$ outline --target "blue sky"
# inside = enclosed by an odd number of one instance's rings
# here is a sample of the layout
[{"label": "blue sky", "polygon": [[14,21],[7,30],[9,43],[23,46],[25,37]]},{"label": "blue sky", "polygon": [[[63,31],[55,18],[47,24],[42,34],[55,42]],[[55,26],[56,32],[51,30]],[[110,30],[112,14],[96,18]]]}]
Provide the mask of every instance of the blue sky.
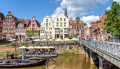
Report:
[{"label": "blue sky", "polygon": [[[8,11],[12,11],[10,12],[16,17],[20,19],[32,19],[32,17],[36,17],[36,21],[37,20],[41,23],[43,19],[44,16],[48,15],[52,17],[53,18],[59,14],[60,12],[64,12],[64,9],[65,5],[67,6],[68,10],[68,15],[70,19],[74,18],[79,17],[84,21],[89,24],[91,24],[92,21],[97,21],[95,20],[99,19],[99,14],[103,15],[109,6],[110,7],[112,4],[113,0],[0,0],[0,12],[4,13],[5,17],[7,15]],[[116,0],[116,1],[120,1],[120,0]]]}]

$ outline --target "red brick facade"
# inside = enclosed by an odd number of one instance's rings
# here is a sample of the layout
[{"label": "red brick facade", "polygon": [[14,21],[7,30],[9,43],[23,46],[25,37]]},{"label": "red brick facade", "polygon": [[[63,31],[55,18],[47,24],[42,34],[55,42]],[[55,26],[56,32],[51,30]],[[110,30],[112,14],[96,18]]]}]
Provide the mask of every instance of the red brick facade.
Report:
[{"label": "red brick facade", "polygon": [[75,20],[70,20],[69,23],[69,36],[74,37],[74,35],[77,35],[77,38],[82,37],[83,38],[87,38],[87,24],[85,23],[81,20],[80,19],[78,16]]},{"label": "red brick facade", "polygon": [[2,30],[2,38],[5,40],[14,39],[15,37],[15,27],[17,23],[18,19],[11,14],[11,12],[8,12],[8,13],[7,17],[6,15],[3,21],[3,24],[2,27],[3,25]]},{"label": "red brick facade", "polygon": [[0,40],[2,40],[2,21],[0,17]]},{"label": "red brick facade", "polygon": [[112,35],[108,33],[104,30],[105,26],[104,24],[103,24],[105,19],[107,16],[105,13],[100,19],[100,20],[95,21],[97,22],[92,22],[92,25],[89,29],[90,35],[90,39],[94,39],[93,40],[95,39],[99,41],[103,41],[107,39],[108,39],[109,35],[110,36]]}]

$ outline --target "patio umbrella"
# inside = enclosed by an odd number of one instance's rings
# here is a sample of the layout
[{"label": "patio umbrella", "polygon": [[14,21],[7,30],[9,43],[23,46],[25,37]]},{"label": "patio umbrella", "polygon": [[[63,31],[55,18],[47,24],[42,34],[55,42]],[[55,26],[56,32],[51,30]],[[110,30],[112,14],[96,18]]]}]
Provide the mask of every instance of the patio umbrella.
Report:
[{"label": "patio umbrella", "polygon": [[53,46],[49,46],[49,48],[55,48]]},{"label": "patio umbrella", "polygon": [[80,41],[76,38],[73,38],[70,40],[75,41]]},{"label": "patio umbrella", "polygon": [[18,48],[24,49],[28,47],[22,46]]},{"label": "patio umbrella", "polygon": [[51,41],[55,41],[52,39],[48,40]]},{"label": "patio umbrella", "polygon": [[43,41],[47,41],[47,39],[42,39],[44,40],[40,40]]},{"label": "patio umbrella", "polygon": [[10,39],[12,40],[8,40],[11,41],[15,41],[17,39]]},{"label": "patio umbrella", "polygon": [[63,41],[63,40],[59,38],[54,41]]},{"label": "patio umbrella", "polygon": [[38,46],[35,48],[39,49],[43,47]]},{"label": "patio umbrella", "polygon": [[35,47],[29,46],[28,49],[33,49]]},{"label": "patio umbrella", "polygon": [[72,41],[68,38],[64,38],[66,39],[63,39],[63,41]]},{"label": "patio umbrella", "polygon": [[35,42],[40,41],[42,41],[40,39],[36,39],[32,41],[37,41]]},{"label": "patio umbrella", "polygon": [[40,48],[46,49],[50,48],[48,46],[44,46]]}]

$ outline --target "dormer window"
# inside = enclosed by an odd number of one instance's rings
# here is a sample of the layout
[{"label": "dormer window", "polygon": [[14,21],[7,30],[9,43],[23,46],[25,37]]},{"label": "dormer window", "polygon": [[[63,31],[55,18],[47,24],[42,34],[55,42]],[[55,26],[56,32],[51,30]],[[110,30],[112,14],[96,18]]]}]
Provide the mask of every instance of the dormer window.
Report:
[{"label": "dormer window", "polygon": [[62,17],[60,20],[62,21]]},{"label": "dormer window", "polygon": [[58,21],[59,21],[58,17],[57,20]]},{"label": "dormer window", "polygon": [[48,19],[46,19],[46,22],[48,22]]}]

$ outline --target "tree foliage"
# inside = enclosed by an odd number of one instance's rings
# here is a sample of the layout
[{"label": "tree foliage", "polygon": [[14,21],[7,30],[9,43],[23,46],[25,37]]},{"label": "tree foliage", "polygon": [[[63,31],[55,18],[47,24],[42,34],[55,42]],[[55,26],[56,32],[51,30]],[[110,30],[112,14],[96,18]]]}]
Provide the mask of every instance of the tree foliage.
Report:
[{"label": "tree foliage", "polygon": [[29,34],[27,35],[35,35],[33,34],[40,32],[38,31],[31,30],[27,30],[25,31]]},{"label": "tree foliage", "polygon": [[115,36],[119,36],[120,34],[120,6],[118,2],[114,1],[112,4],[112,6],[110,10],[106,11],[107,17],[105,20],[104,24],[107,26],[103,29],[107,31],[107,33],[110,33],[110,31],[112,35]]}]

